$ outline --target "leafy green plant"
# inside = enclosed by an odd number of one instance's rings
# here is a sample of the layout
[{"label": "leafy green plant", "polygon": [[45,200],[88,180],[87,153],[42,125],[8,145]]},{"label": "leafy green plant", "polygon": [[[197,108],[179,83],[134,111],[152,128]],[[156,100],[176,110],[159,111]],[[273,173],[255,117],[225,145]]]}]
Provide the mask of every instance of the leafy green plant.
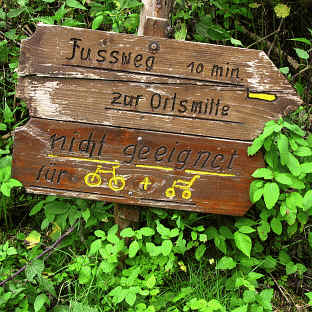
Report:
[{"label": "leafy green plant", "polygon": [[[26,195],[21,190],[11,191],[18,182],[11,180],[11,155],[13,140],[10,132],[27,120],[26,104],[15,97],[20,40],[32,35],[38,22],[67,26],[84,27],[101,30],[135,33],[138,25],[141,2],[134,0],[18,0],[0,2],[0,88],[1,110],[0,175],[1,179],[0,222],[0,283],[26,264],[26,269],[0,288],[0,311],[62,311],[143,311],[227,311],[236,312],[271,311],[277,302],[273,295],[273,286],[280,285],[310,304],[312,286],[309,278],[312,253],[311,208],[311,187],[312,139],[308,132],[311,122],[309,108],[303,108],[288,118],[268,123],[263,133],[249,148],[250,155],[263,149],[266,166],[255,171],[253,175],[256,180],[251,184],[250,197],[254,205],[245,217],[231,217],[143,208],[141,212],[141,220],[137,225],[120,231],[114,223],[112,204],[75,199]],[[273,60],[295,85],[298,93],[309,103],[311,91],[309,84],[311,43],[309,26],[309,12],[300,5],[286,4],[290,11],[274,10],[280,1],[215,0],[211,1],[191,0],[176,0],[171,20],[175,39],[258,47],[270,53],[272,46],[276,46],[271,55]],[[36,258],[60,239],[60,243],[41,258]],[[295,58],[300,66],[293,69],[288,56]],[[75,224],[75,229],[68,237],[61,239],[63,234]],[[279,33],[276,24],[286,20]],[[291,287],[304,283],[304,287]],[[298,24],[298,15],[302,22]]]}]

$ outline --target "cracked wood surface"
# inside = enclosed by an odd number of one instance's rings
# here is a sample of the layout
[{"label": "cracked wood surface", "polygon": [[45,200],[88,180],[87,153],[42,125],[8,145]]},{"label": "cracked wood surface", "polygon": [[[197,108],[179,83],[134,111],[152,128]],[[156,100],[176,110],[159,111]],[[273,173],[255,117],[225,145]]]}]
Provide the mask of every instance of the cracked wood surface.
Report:
[{"label": "cracked wood surface", "polygon": [[246,155],[247,146],[262,130],[266,121],[279,118],[285,112],[295,108],[302,103],[292,87],[262,51],[166,39],[154,36],[164,36],[168,20],[166,14],[170,1],[161,0],[157,2],[166,5],[156,14],[150,16],[146,13],[143,31],[154,38],[40,24],[32,38],[22,41],[17,96],[27,101],[31,118],[27,125],[16,130],[13,159],[13,177],[21,181],[29,192],[112,201],[120,203],[232,215],[243,215],[251,205],[249,201],[249,185],[252,180],[251,173],[257,168],[265,166],[261,153],[251,158]]},{"label": "cracked wood surface", "polygon": [[263,166],[263,160],[260,154],[252,158],[248,157],[246,151],[248,143],[221,140],[183,135],[164,134],[154,131],[147,131],[60,121],[33,118],[25,126],[16,130],[13,160],[13,177],[22,181],[28,191],[38,193],[55,194],[93,199],[113,201],[121,203],[213,213],[237,215],[243,215],[251,205],[248,198],[249,183],[252,181],[251,174],[256,168]]},{"label": "cracked wood surface", "polygon": [[301,102],[291,86],[262,51],[156,38],[127,35],[67,27],[40,25],[31,39],[23,40],[19,71],[20,79],[18,87],[18,96],[24,99],[29,104],[31,115],[37,117],[130,127],[134,122],[137,128],[168,131],[239,140],[252,140],[258,135],[266,122],[272,119],[278,119],[284,112],[297,107]]}]

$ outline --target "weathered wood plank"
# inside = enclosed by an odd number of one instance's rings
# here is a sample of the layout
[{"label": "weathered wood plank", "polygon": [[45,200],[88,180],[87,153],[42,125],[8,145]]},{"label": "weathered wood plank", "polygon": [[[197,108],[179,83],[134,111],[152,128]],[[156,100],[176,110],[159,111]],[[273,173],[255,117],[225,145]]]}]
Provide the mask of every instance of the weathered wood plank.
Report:
[{"label": "weathered wood plank", "polygon": [[248,191],[251,180],[250,174],[258,167],[264,166],[261,154],[250,159],[245,152],[249,143],[196,137],[197,136],[164,134],[156,131],[130,130],[118,127],[91,125],[74,122],[65,122],[31,118],[29,123],[16,131],[13,161],[13,177],[22,180],[27,190],[32,192],[73,196],[140,205],[205,212],[236,215],[242,215],[249,207]]},{"label": "weathered wood plank", "polygon": [[138,74],[145,77],[146,81],[155,76],[178,78],[186,80],[190,79],[207,82],[214,82],[218,85],[222,84],[231,85],[239,87],[243,86],[251,90],[261,92],[274,92],[278,91],[287,92],[294,103],[302,103],[288,82],[268,58],[263,51],[248,49],[172,40],[160,38],[145,37],[76,28],[39,24],[35,33],[30,39],[23,41],[22,45],[19,72],[20,76],[39,74],[39,75],[96,79],[105,79],[109,76],[116,76],[120,79],[142,81]]},{"label": "weathered wood plank", "polygon": [[20,78],[19,85],[19,95],[29,104],[31,116],[51,119],[77,121],[97,124],[112,125],[131,128],[156,130],[221,138],[229,138],[243,140],[251,140],[261,132],[264,124],[269,120],[279,118],[289,104],[287,94],[279,92],[271,95],[273,101],[251,97],[260,95],[243,87],[237,88],[228,86],[202,85],[162,83],[149,83],[97,80],[36,77]]}]

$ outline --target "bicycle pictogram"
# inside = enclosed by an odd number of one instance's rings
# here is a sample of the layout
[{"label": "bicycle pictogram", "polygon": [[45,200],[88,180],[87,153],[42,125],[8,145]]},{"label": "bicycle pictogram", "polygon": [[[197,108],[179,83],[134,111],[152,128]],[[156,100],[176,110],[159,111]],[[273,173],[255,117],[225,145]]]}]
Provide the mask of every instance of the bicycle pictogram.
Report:
[{"label": "bicycle pictogram", "polygon": [[186,199],[190,199],[192,195],[191,188],[195,181],[200,178],[200,175],[195,175],[192,179],[188,181],[180,179],[174,181],[171,187],[167,188],[165,192],[166,197],[168,198],[172,198],[176,196],[176,190],[174,189],[179,189],[183,190],[182,194],[182,198],[188,200]]},{"label": "bicycle pictogram", "polygon": [[85,184],[91,187],[95,187],[101,185],[102,181],[102,178],[100,174],[101,173],[105,174],[108,173],[112,174],[112,176],[108,181],[108,185],[111,190],[116,191],[116,192],[124,189],[125,187],[125,181],[124,177],[116,175],[116,170],[121,166],[119,165],[113,165],[111,169],[112,170],[103,170],[101,165],[97,165],[96,171],[88,173],[84,178]]}]

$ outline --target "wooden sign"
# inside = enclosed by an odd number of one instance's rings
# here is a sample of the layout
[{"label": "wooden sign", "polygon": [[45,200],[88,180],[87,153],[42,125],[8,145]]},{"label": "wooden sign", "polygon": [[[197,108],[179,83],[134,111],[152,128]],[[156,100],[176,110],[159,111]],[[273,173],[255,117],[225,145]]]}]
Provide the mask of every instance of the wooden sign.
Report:
[{"label": "wooden sign", "polygon": [[97,125],[32,118],[26,126],[16,131],[14,154],[14,177],[22,181],[28,190],[37,193],[57,194],[92,199],[100,199],[120,202],[205,212],[227,213],[230,206],[232,214],[237,215],[247,210],[250,205],[248,199],[250,175],[257,167],[262,165],[262,159],[260,154],[247,165],[250,161],[246,153],[247,143],[234,142],[187,135],[164,134],[158,132]]},{"label": "wooden sign", "polygon": [[243,215],[250,206],[248,197],[251,172],[263,165],[262,155],[248,159],[246,150],[249,142],[261,132],[265,122],[280,117],[285,110],[293,109],[301,103],[295,92],[262,51],[148,37],[143,37],[59,26],[39,25],[34,35],[22,43],[19,74],[18,96],[28,103],[32,118],[27,125],[17,130],[15,136],[13,176],[23,182],[27,190],[38,193],[55,194],[169,208],[236,215]]}]

